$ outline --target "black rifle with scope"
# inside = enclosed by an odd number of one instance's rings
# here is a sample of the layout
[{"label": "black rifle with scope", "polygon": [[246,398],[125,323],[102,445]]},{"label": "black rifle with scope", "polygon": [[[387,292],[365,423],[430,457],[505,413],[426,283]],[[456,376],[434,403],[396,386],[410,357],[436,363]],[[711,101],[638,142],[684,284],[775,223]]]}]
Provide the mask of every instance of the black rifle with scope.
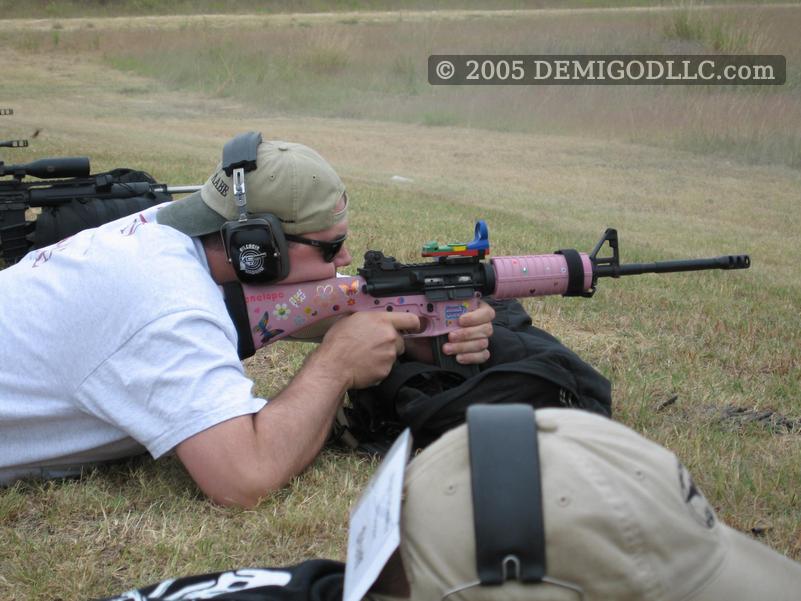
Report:
[{"label": "black rifle with scope", "polygon": [[[119,169],[92,175],[88,157],[41,158],[28,163],[10,164],[0,161],[0,252],[6,266],[16,263],[30,250],[51,244],[85,229],[97,226],[172,199],[172,193],[192,190],[179,188],[170,188],[157,182],[147,173],[130,169]],[[0,148],[23,148],[28,146],[28,140],[9,140],[0,142]],[[40,207],[41,211],[36,219],[26,211]],[[0,115],[12,115],[13,109],[0,109]]]},{"label": "black rifle with scope", "polygon": [[[0,246],[6,266],[16,263],[30,250],[51,244],[87,228],[93,227],[171,199],[166,186],[159,184],[145,173],[126,169],[118,169],[105,173],[90,175],[89,159],[85,157],[40,159],[26,164],[7,165],[0,161],[0,177],[12,177],[0,180]],[[26,217],[26,210],[39,207],[43,210],[36,220]],[[29,181],[27,177],[39,178]]]}]

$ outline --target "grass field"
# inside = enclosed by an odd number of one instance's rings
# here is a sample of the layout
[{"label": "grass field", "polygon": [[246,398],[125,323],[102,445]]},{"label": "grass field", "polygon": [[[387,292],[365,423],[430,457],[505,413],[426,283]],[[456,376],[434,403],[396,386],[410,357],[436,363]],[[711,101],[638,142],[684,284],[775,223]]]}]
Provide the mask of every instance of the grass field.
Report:
[{"label": "grass field", "polygon": [[[801,78],[799,74],[801,6],[594,12],[524,12],[515,17],[479,13],[399,18],[395,12],[371,16],[262,15],[244,20],[161,17],[141,24],[100,19],[0,22],[0,37],[7,59],[0,104],[16,109],[0,123],[3,140],[42,130],[29,150],[3,152],[2,160],[19,161],[58,154],[91,156],[95,170],[134,165],[171,184],[200,183],[209,175],[227,138],[247,129],[313,146],[329,159],[346,181],[353,201],[351,253],[358,257],[369,247],[412,261],[424,241],[467,239],[477,217],[489,222],[494,254],[545,253],[564,246],[590,250],[606,226],[619,229],[624,262],[750,253],[751,270],[605,280],[592,300],[552,298],[525,302],[537,324],[555,334],[613,381],[615,418],[676,451],[725,522],[801,561],[801,408],[801,271],[797,259],[801,250]],[[249,565],[284,565],[312,557],[344,558],[347,511],[375,464],[350,455],[327,452],[289,487],[249,511],[219,508],[202,499],[176,460],[136,460],[124,466],[92,472],[80,481],[19,484],[0,491],[0,599],[78,599],[107,594],[172,576]],[[780,88],[430,88],[425,79],[425,58],[433,52],[711,52],[721,50],[786,54],[789,67],[788,84]],[[280,391],[312,346],[282,342],[246,362],[260,395]],[[413,180],[403,185],[391,182],[393,174]]]}]

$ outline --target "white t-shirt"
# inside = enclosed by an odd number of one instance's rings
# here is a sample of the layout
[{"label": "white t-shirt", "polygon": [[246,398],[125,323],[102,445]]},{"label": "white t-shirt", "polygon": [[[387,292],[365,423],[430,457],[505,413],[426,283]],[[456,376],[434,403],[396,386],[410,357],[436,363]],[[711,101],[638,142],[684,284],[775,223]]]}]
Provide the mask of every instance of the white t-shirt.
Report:
[{"label": "white t-shirt", "polygon": [[149,452],[156,459],[189,437],[225,420],[259,411],[267,401],[252,396],[252,383],[245,375],[237,354],[237,337],[219,289],[210,276],[201,243],[169,227],[155,223],[156,208],[85,231],[49,247],[28,253],[19,263],[0,272],[0,484],[25,475],[53,476],[69,473],[79,466]]}]

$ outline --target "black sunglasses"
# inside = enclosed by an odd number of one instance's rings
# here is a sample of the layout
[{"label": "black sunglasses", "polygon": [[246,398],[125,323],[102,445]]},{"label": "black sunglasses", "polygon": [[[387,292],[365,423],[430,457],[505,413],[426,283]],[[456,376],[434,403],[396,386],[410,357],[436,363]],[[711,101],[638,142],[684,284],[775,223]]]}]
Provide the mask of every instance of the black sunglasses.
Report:
[{"label": "black sunglasses", "polygon": [[295,235],[285,234],[286,240],[316,247],[321,251],[323,258],[325,262],[332,262],[341,249],[348,236],[346,235],[331,241],[323,241],[311,239]]}]

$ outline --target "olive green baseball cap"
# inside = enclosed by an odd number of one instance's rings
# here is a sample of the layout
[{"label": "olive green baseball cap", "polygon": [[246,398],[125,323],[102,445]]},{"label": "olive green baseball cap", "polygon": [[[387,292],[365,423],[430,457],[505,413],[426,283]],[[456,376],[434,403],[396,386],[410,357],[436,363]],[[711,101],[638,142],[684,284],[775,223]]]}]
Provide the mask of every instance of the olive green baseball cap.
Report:
[{"label": "olive green baseball cap", "polygon": [[[330,164],[312,149],[302,144],[280,141],[269,141],[260,143],[257,153],[257,168],[245,174],[247,209],[250,214],[273,213],[281,222],[285,233],[302,234],[324,230],[343,220],[347,213],[347,205],[337,211],[337,204],[345,192],[345,186]],[[159,210],[157,220],[161,224],[170,226],[190,236],[195,237],[218,231],[226,221],[238,219],[238,210],[235,204],[232,181],[219,164],[215,172],[208,179],[199,191],[171,203]]]}]

